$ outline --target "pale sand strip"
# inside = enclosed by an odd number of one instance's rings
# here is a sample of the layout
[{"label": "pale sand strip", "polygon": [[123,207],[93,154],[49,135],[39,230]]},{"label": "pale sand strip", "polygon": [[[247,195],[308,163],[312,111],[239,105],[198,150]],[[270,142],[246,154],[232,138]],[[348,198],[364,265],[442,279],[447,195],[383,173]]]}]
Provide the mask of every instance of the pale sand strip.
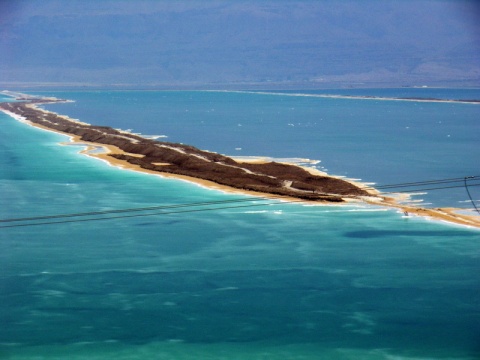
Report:
[{"label": "pale sand strip", "polygon": [[[212,181],[202,179],[188,176],[150,170],[145,169],[137,165],[132,164],[124,160],[122,160],[109,156],[109,154],[123,154],[130,155],[127,153],[115,146],[93,143],[89,144],[78,137],[69,135],[72,143],[76,143],[90,145],[90,149],[86,148],[79,153],[81,153],[104,161],[115,167],[151,174],[163,177],[181,180],[196,184],[203,187],[228,193],[241,194],[259,197],[265,197],[275,199],[282,199],[286,201],[294,201],[298,203],[299,199],[286,197],[281,197],[271,194],[239,189],[219,184]],[[105,149],[105,153],[89,153],[93,148],[97,148],[100,146]],[[169,165],[168,163],[156,163],[156,165],[162,166]]]},{"label": "pale sand strip", "polygon": [[441,103],[454,103],[469,104],[480,105],[480,101],[475,99],[469,100],[443,99],[414,97],[410,98],[396,97],[367,96],[357,95],[316,94],[294,93],[285,93],[262,91],[255,91],[229,90],[225,91],[221,90],[209,90],[212,92],[229,92],[253,94],[273,95],[278,96],[301,97],[326,98],[341,99],[375,100],[386,101],[395,101],[418,102]]},{"label": "pale sand strip", "polygon": [[[113,166],[169,178],[178,179],[194,183],[204,187],[228,193],[243,194],[245,195],[258,196],[275,199],[282,199],[288,202],[305,202],[296,198],[282,197],[266,193],[262,193],[237,189],[219,184],[206,180],[185,176],[148,170],[144,169],[139,166],[108,156],[110,154],[127,154],[120,149],[114,146],[92,143],[89,144],[79,138],[70,135],[71,142],[73,143],[90,145],[80,153],[103,160]],[[480,216],[472,216],[454,213],[460,209],[452,208],[448,208],[428,209],[404,205],[396,203],[395,199],[386,197],[382,197],[378,191],[374,190],[371,197],[363,197],[360,199],[345,199],[350,202],[361,201],[369,204],[382,206],[399,209],[406,214],[430,218],[443,221],[455,223],[461,225],[480,228]],[[315,175],[330,176],[325,173],[315,169],[306,167],[301,167]],[[88,152],[100,146],[104,148],[106,152],[93,154]],[[331,203],[317,202],[313,202],[319,205],[335,205]],[[360,183],[355,183],[356,186],[365,187]],[[161,163],[160,165],[169,165]]]},{"label": "pale sand strip", "polygon": [[[238,189],[218,184],[214,182],[192,177],[143,169],[140,166],[131,164],[126,161],[113,158],[108,154],[124,154],[128,155],[139,156],[138,154],[131,154],[127,153],[115,146],[96,143],[92,143],[81,140],[78,136],[53,130],[35,123],[25,120],[18,116],[7,111],[3,111],[18,121],[21,121],[34,127],[68,136],[70,139],[70,144],[87,146],[80,153],[102,160],[113,166],[121,168],[189,182],[197,184],[203,187],[229,193],[241,194],[259,197],[271,198],[288,202],[301,202],[310,204],[325,205],[333,206],[338,204],[322,202],[304,201],[297,198],[280,196],[271,194]],[[416,207],[399,204],[392,198],[382,196],[377,190],[373,189],[368,191],[373,195],[370,197],[360,197],[352,199],[345,198],[348,202],[362,202],[375,205],[398,209],[406,214],[424,217],[470,227],[480,228],[480,216],[471,216],[457,213],[455,212],[463,209],[451,208],[440,208],[432,209]],[[305,167],[301,167],[315,175],[328,176],[332,176],[313,168]],[[106,150],[102,153],[91,153],[92,150],[100,147]],[[365,188],[364,184],[346,180],[360,187]],[[75,121],[66,116],[62,116],[68,120]],[[257,160],[262,163],[262,157]],[[33,103],[32,107],[38,109]],[[255,161],[253,158],[248,160]]]},{"label": "pale sand strip", "polygon": [[412,215],[430,218],[435,220],[439,220],[454,223],[461,225],[472,227],[480,228],[480,216],[459,214],[455,212],[462,210],[457,208],[423,208],[400,204],[399,204],[392,198],[384,197],[383,199],[379,198],[364,198],[363,200],[367,203],[375,205],[385,206],[398,209],[404,212],[404,214],[408,216]]}]

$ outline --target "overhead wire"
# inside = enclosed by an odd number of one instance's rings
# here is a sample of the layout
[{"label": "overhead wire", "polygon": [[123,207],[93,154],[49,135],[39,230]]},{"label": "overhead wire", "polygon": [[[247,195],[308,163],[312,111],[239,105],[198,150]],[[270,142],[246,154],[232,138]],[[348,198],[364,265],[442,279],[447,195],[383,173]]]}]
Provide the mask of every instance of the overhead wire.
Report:
[{"label": "overhead wire", "polygon": [[[480,215],[479,209],[477,207],[474,200],[473,199],[470,193],[469,189],[469,185],[467,183],[467,179],[469,180],[475,177],[465,177],[464,180],[464,184],[466,191],[473,206],[476,211]],[[470,186],[472,186],[471,184]]]},{"label": "overhead wire", "polygon": [[79,217],[87,216],[102,215],[116,213],[147,211],[159,210],[176,208],[214,205],[219,204],[243,202],[260,201],[265,200],[261,198],[248,198],[246,199],[231,199],[215,201],[203,202],[199,202],[178,204],[146,207],[132,208],[109,210],[97,211],[78,213],[62,214],[39,216],[34,217],[14,218],[0,219],[0,223],[16,222],[21,221],[30,221],[54,219],[58,218]]},{"label": "overhead wire", "polygon": [[[291,203],[296,202],[303,202],[306,200],[286,200],[284,197],[272,195],[267,198],[259,197],[251,197],[240,199],[231,199],[156,206],[96,211],[78,213],[60,214],[29,217],[0,219],[0,228],[7,228],[56,224],[129,218],[195,212],[199,212],[219,210],[240,208],[271,205],[278,204],[286,201]],[[363,187],[364,190],[373,189],[377,190],[410,187],[416,187],[416,189],[402,190],[383,192],[380,194],[408,193],[465,187],[469,197],[476,211],[479,211],[467,187],[480,186],[480,183],[467,184],[467,180],[479,180],[480,176],[468,176],[461,178],[453,178],[384,185],[375,187]],[[464,183],[461,185],[457,185],[423,188],[422,186],[456,183],[460,181]],[[125,215],[107,216],[103,216],[112,214],[123,214]]]},{"label": "overhead wire", "polygon": [[[114,219],[142,217],[158,215],[166,215],[182,213],[186,213],[201,212],[218,210],[233,209],[249,207],[264,206],[270,205],[279,204],[279,201],[267,203],[251,204],[231,206],[226,206],[211,208],[190,209],[186,209],[175,211],[166,211],[153,213],[141,214],[136,214],[124,215],[105,217],[100,217],[77,219],[64,220],[52,221],[33,223],[18,224],[8,225],[1,225],[0,228],[8,228],[19,227],[34,226],[56,224],[71,223],[93,221],[110,220]],[[301,200],[296,201],[288,201],[291,202],[300,202]]]},{"label": "overhead wire", "polygon": [[[464,181],[464,177],[460,177],[458,178],[449,178],[445,179],[433,180],[414,182],[410,182],[394,184],[382,185],[377,186],[373,187],[365,187],[362,189],[378,189],[376,190],[383,189],[393,188],[406,187],[419,186],[436,184],[456,182],[462,182]],[[469,179],[480,179],[480,175],[476,176],[468,176]]]},{"label": "overhead wire", "polygon": [[[438,190],[446,189],[459,188],[464,188],[464,187],[463,183],[462,185],[448,186],[441,187],[427,188],[421,188],[408,190],[404,190],[385,192],[380,193],[382,194],[386,194],[405,193],[412,193],[425,191]],[[480,186],[480,182],[479,184],[474,184],[468,185],[471,187],[476,186]]]}]

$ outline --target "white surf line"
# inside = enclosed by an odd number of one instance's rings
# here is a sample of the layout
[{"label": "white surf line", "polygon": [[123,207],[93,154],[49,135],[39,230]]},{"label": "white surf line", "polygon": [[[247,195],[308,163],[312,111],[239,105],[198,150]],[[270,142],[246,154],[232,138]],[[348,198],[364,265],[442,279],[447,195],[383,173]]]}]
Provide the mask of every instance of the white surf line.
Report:
[{"label": "white surf line", "polygon": [[278,96],[301,97],[325,98],[342,99],[374,100],[389,101],[421,102],[432,103],[454,103],[467,104],[480,105],[480,101],[470,101],[450,99],[439,99],[417,98],[402,98],[392,97],[372,96],[350,95],[324,94],[315,94],[293,93],[284,93],[261,91],[253,91],[231,90],[233,91],[225,90],[206,90],[212,92],[228,92],[233,93],[254,94],[269,95]]},{"label": "white surf line", "polygon": [[7,115],[18,121],[23,123],[30,124],[31,122],[26,119],[26,118],[22,116],[5,109],[1,108],[0,111],[1,111]]}]

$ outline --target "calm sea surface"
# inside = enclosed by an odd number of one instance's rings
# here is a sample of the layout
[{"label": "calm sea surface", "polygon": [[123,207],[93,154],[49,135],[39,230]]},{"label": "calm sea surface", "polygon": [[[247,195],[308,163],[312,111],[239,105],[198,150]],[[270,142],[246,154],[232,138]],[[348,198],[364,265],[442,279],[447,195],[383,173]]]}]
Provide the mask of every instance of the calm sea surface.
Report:
[{"label": "calm sea surface", "polygon": [[[393,210],[369,206],[310,206],[256,201],[252,207],[228,208],[220,202],[246,199],[243,195],[226,194],[181,181],[114,168],[105,163],[79,154],[80,146],[61,146],[68,137],[30,127],[0,112],[0,219],[18,218],[212,202],[220,203],[199,208],[209,211],[168,213],[97,221],[98,215],[83,218],[93,221],[67,222],[70,218],[51,218],[59,224],[7,227],[24,223],[0,222],[0,359],[435,359],[477,359],[480,355],[480,230],[402,215]],[[251,93],[245,92],[149,91],[34,92],[76,101],[45,108],[97,125],[106,125],[233,156],[260,156],[320,160],[316,167],[330,173],[382,185],[480,175],[480,104],[393,101],[317,97],[323,94],[480,99],[480,90],[420,89],[351,90]],[[464,187],[421,192],[411,199],[432,206],[472,207]],[[480,186],[469,188],[475,200],[480,200]]]}]

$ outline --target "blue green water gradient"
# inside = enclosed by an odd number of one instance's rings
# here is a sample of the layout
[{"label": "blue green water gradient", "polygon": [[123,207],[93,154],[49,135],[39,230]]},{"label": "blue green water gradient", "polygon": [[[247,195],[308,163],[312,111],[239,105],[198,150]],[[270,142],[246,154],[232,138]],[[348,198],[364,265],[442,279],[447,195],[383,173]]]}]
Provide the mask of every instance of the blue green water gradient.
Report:
[{"label": "blue green water gradient", "polygon": [[[255,207],[110,220],[0,229],[0,359],[323,359],[476,359],[480,350],[480,234],[478,230],[408,216],[380,207],[354,205],[338,206],[310,206],[284,203]],[[82,147],[60,145],[67,137],[28,126],[0,113],[0,219],[177,204],[245,198],[241,195],[226,194],[185,182],[114,168],[103,162],[77,153]],[[163,134],[176,141],[175,124],[193,137],[183,141],[204,148],[200,131],[207,118],[191,120],[192,128],[181,124],[184,119],[173,116],[168,122],[164,113],[142,117],[142,110],[168,96],[172,114],[190,96],[197,106],[228,110],[223,93],[159,93],[132,93],[138,100],[129,123],[105,120],[109,125],[153,135]],[[245,155],[296,156],[325,160],[318,154],[303,154],[302,145],[293,150],[267,152],[253,139],[244,140],[241,128],[253,128],[265,142],[267,130],[260,124],[277,122],[270,112],[263,122],[250,120],[251,110],[238,106],[229,120],[218,124],[220,136],[208,133],[211,139],[238,135],[235,142],[213,140],[208,148],[230,154],[259,146]],[[57,106],[82,108],[82,99],[94,104],[107,93],[71,93],[78,102]],[[453,136],[475,137],[479,130],[470,123],[452,125],[449,131]],[[247,100],[273,106],[302,106],[279,97],[272,98]],[[107,102],[115,115],[128,109],[122,100],[115,106]],[[345,111],[361,111],[344,103],[336,121],[341,122]],[[394,161],[385,152],[377,154],[379,163]],[[343,157],[354,144],[339,145]],[[357,131],[357,148],[363,147],[362,135]],[[286,149],[275,140],[272,149]],[[468,164],[452,164],[452,168],[473,166]],[[413,173],[416,167],[399,163]],[[479,110],[471,104],[466,113]],[[283,134],[294,145],[294,136]],[[80,120],[99,124],[88,117]],[[243,150],[227,151],[229,146]],[[293,128],[286,123],[277,127]]]},{"label": "blue green water gradient", "polygon": [[[480,105],[476,104],[394,101],[351,99],[319,98],[311,95],[338,94],[389,96],[458,99],[480,99],[480,89],[386,89],[374,90],[329,90],[306,93],[266,93],[183,91],[50,92],[45,94],[78,101],[73,103],[51,105],[47,108],[93,124],[117,127],[148,135],[166,136],[163,140],[188,144],[227,155],[249,156],[267,156],[279,158],[307,158],[321,161],[318,167],[332,174],[356,178],[381,185],[479,175],[480,141]],[[444,191],[435,191],[415,197],[435,206],[463,206],[461,202],[468,199],[465,189],[451,189]]]}]

